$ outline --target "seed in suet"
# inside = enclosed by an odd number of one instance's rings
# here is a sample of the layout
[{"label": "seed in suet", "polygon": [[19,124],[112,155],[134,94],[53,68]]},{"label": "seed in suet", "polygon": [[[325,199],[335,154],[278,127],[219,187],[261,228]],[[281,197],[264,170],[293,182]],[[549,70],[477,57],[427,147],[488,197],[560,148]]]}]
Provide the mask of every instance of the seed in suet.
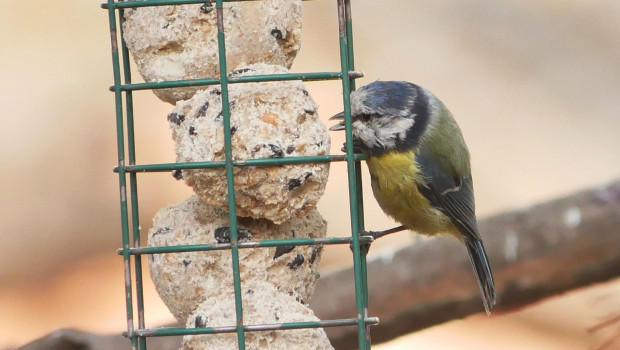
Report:
[{"label": "seed in suet", "polygon": [[305,260],[303,255],[301,254],[297,254],[297,256],[290,262],[287,265],[290,269],[295,270],[301,266]]},{"label": "seed in suet", "polygon": [[280,246],[276,247],[276,250],[272,260],[274,260],[281,256],[290,252],[296,247],[292,245],[288,245],[286,246]]},{"label": "seed in suet", "polygon": [[181,180],[183,179],[182,170],[178,169],[177,169],[173,171],[172,176],[177,180]]},{"label": "seed in suet", "polygon": [[228,75],[229,77],[245,73],[251,71],[251,69],[249,68],[241,68],[231,71]]},{"label": "seed in suet", "polygon": [[310,172],[308,172],[299,178],[291,179],[288,183],[288,190],[291,191],[299,187],[305,183],[305,181],[313,174]]},{"label": "seed in suet", "polygon": [[195,327],[198,328],[205,328],[208,322],[208,317],[207,317],[203,315],[197,315],[195,318]]},{"label": "seed in suet", "polygon": [[[219,227],[215,229],[214,236],[218,243],[231,243],[231,232],[230,227]],[[247,230],[242,228],[238,228],[237,237],[239,241],[247,241],[252,239],[251,233]]]},{"label": "seed in suet", "polygon": [[301,186],[302,184],[301,180],[296,178],[295,179],[291,179],[288,183],[288,190],[291,191]]},{"label": "seed in suet", "polygon": [[197,115],[198,118],[203,117],[206,115],[207,110],[209,106],[209,101],[205,101],[205,102],[200,108]]},{"label": "seed in suet", "polygon": [[176,112],[171,112],[173,113],[168,114],[167,119],[168,121],[177,125],[182,125],[180,124],[184,121],[185,117],[184,115],[175,113]]},{"label": "seed in suet", "polygon": [[170,232],[170,228],[166,227],[164,227],[156,230],[152,235],[153,236],[169,233]]},{"label": "seed in suet", "polygon": [[214,8],[213,4],[212,4],[211,0],[207,0],[200,8],[200,9],[202,12],[207,14],[211,12]]},{"label": "seed in suet", "polygon": [[273,144],[268,144],[268,145],[273,153],[273,155],[269,157],[272,158],[281,158],[285,155],[280,147],[280,146]]},{"label": "seed in suet", "polygon": [[282,39],[283,38],[283,34],[282,33],[278,28],[275,28],[271,30],[271,35],[278,40]]},{"label": "seed in suet", "polygon": [[319,252],[321,248],[318,246],[313,246],[311,256],[308,261],[311,264],[313,264],[317,257],[318,253]]}]

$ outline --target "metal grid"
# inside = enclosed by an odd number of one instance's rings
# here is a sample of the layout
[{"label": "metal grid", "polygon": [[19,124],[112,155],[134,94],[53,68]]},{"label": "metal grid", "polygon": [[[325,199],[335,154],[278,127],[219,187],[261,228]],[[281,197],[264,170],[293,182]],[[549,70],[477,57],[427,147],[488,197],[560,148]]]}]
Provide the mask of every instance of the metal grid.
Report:
[{"label": "metal grid", "polygon": [[[366,263],[367,246],[373,241],[369,236],[360,237],[359,232],[364,228],[361,186],[360,162],[363,156],[354,154],[351,131],[349,94],[355,87],[354,79],[363,76],[354,70],[350,0],[337,0],[338,10],[340,54],[341,71],[261,75],[244,77],[227,77],[225,34],[223,26],[223,3],[242,0],[207,0],[209,6],[214,2],[217,15],[220,79],[202,79],[141,83],[132,83],[128,50],[122,38],[123,9],[150,6],[193,4],[204,4],[205,0],[137,0],[119,1],[109,0],[101,6],[108,10],[111,39],[114,84],[111,88],[115,96],[118,155],[118,166],[114,169],[119,176],[122,235],[122,248],[118,251],[124,258],[127,329],[125,335],[131,339],[132,349],[146,349],[146,337],[227,333],[237,333],[238,349],[245,350],[245,333],[256,331],[345,326],[357,326],[359,349],[371,349],[369,326],[378,323],[377,317],[368,317],[368,297]],[[341,79],[346,125],[346,154],[233,161],[231,151],[230,113],[228,99],[228,84],[267,81],[298,80],[309,81]],[[356,317],[312,322],[298,322],[271,324],[245,325],[243,319],[239,265],[239,249],[300,245],[322,245],[326,244],[350,244],[353,254],[355,282]],[[239,242],[232,168],[244,166],[271,166],[283,164],[346,161],[347,169],[352,236],[314,239],[309,238]],[[142,255],[180,252],[217,250],[231,249],[235,298],[236,324],[227,327],[185,328],[145,328],[144,313]],[[160,172],[185,169],[214,168],[225,167],[228,190],[228,202],[231,236],[231,242],[222,244],[205,244],[159,247],[141,247],[138,208],[137,174],[144,172]],[[194,86],[206,86],[220,84],[225,142],[225,161],[209,162],[151,164],[136,164],[133,111],[133,91],[139,90]]]}]

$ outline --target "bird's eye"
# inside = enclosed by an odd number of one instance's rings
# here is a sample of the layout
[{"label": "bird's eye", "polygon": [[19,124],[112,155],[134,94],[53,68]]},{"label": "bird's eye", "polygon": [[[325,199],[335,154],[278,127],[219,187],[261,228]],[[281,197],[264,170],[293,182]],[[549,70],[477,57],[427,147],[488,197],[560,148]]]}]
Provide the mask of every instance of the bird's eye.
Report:
[{"label": "bird's eye", "polygon": [[353,118],[356,120],[358,120],[364,123],[368,122],[370,118],[370,115],[366,114],[359,114],[361,115],[357,115]]}]

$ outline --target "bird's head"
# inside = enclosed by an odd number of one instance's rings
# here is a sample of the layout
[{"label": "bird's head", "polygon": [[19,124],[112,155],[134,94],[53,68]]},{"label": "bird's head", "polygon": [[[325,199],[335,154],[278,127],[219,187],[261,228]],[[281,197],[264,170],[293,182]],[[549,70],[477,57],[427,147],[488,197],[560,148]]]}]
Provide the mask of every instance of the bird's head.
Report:
[{"label": "bird's head", "polygon": [[[352,134],[357,147],[364,153],[373,154],[380,154],[392,151],[402,151],[409,150],[417,145],[428,124],[429,114],[429,98],[434,97],[424,89],[414,84],[397,81],[376,81],[352,92],[350,96]],[[339,124],[334,125],[330,130],[345,130],[344,111],[330,118],[334,120],[341,120]]]}]

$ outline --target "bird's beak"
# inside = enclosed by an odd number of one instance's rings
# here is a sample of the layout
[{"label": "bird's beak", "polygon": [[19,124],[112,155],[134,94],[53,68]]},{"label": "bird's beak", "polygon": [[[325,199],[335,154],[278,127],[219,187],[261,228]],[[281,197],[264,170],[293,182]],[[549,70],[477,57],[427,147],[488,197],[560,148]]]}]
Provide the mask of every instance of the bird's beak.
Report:
[{"label": "bird's beak", "polygon": [[338,131],[343,130],[345,129],[344,120],[344,112],[340,112],[329,119],[330,120],[339,120],[341,121],[337,124],[329,128],[330,131]]}]

